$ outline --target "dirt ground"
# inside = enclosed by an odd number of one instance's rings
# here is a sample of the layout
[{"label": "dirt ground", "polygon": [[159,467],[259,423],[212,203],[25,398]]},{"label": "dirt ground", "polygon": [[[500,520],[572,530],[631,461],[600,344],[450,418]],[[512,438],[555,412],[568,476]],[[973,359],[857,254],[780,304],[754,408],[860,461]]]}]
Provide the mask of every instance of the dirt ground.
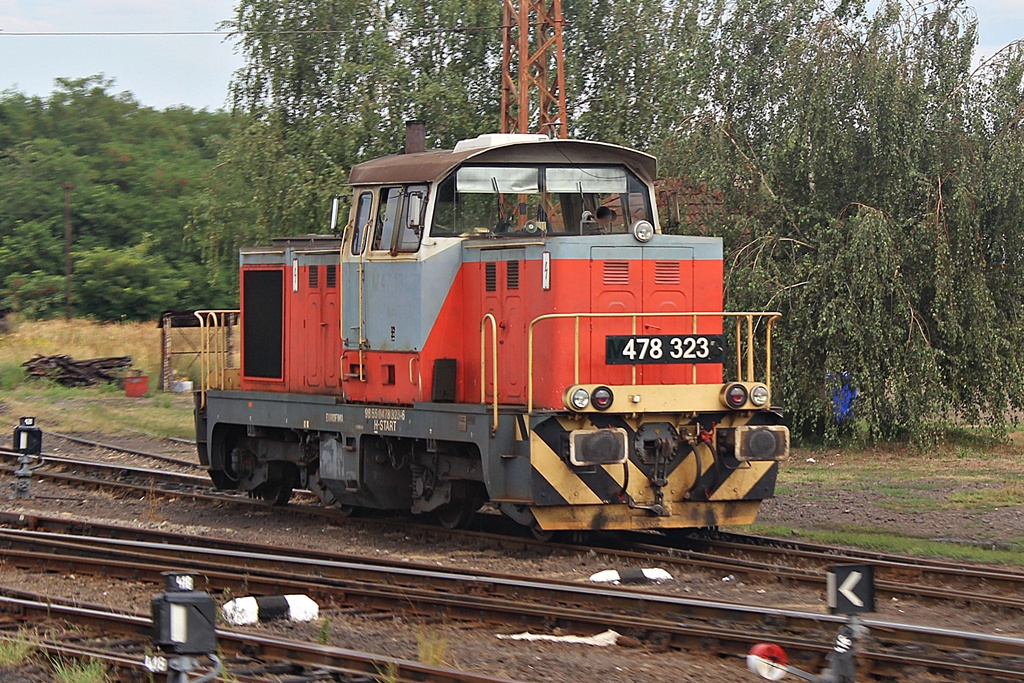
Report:
[{"label": "dirt ground", "polygon": [[[318,642],[326,635],[332,645],[421,661],[425,650],[452,667],[498,675],[517,680],[574,683],[587,679],[613,683],[756,681],[740,657],[721,658],[699,652],[660,651],[628,640],[614,647],[502,640],[497,637],[516,632],[470,624],[354,614],[326,609],[320,622],[305,624],[278,622],[253,628],[289,638]],[[583,550],[548,554],[510,553],[477,545],[437,544],[437,539],[398,531],[384,531],[353,521],[337,526],[288,515],[287,508],[246,511],[177,499],[156,500],[116,498],[104,493],[60,490],[41,482],[32,484],[36,499],[25,501],[10,500],[0,493],[0,509],[159,527],[189,533],[254,540],[274,545],[332,549],[371,556],[397,557],[447,567],[473,568],[587,582],[591,574],[611,567],[606,559]],[[987,542],[1003,534],[1017,538],[1024,536],[1024,506],[986,511],[942,510],[908,518],[876,506],[877,498],[862,490],[823,490],[817,483],[790,487],[788,496],[765,503],[760,521],[799,529],[832,528],[842,524],[888,529],[932,537]],[[711,572],[691,571],[653,590],[685,596],[826,613],[824,596],[812,590],[739,580]],[[160,590],[151,586],[59,574],[31,575],[0,565],[0,584],[148,613],[151,596]],[[875,618],[947,626],[1024,637],[1024,618],[906,600],[880,603]],[[132,446],[152,452],[177,452],[185,459],[191,455],[187,447],[139,438],[129,440]],[[0,680],[49,681],[38,670],[23,669],[12,679],[0,672]],[[934,495],[943,496],[942,489],[929,489]],[[800,462],[799,467],[812,467],[817,463]],[[934,680],[908,676],[907,681]]]},{"label": "dirt ground", "polygon": [[[786,526],[799,530],[861,529],[916,538],[994,548],[1024,548],[1024,454],[1014,445],[1003,445],[984,453],[969,452],[927,454],[906,449],[876,449],[856,452],[836,451],[795,452],[793,459],[783,464],[779,495],[762,505],[757,524]],[[959,507],[955,502],[958,498],[975,501]]]}]

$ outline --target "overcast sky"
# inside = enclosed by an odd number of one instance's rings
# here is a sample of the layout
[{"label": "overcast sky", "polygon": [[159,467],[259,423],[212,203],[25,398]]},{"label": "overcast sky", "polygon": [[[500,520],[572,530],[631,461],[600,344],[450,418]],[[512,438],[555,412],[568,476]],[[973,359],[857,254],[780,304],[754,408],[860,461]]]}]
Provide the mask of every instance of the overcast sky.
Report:
[{"label": "overcast sky", "polygon": [[[99,73],[115,80],[114,92],[129,90],[142,104],[160,109],[180,104],[198,108],[227,108],[227,88],[233,72],[243,64],[232,43],[217,35],[49,36],[18,36],[18,32],[211,32],[232,15],[236,0],[0,0],[0,90],[12,88],[31,95],[49,95],[56,77],[80,78]],[[1024,38],[1024,0],[972,0],[980,21],[981,54],[989,55],[1013,40]]]},{"label": "overcast sky", "polygon": [[180,104],[209,109],[227,108],[227,90],[233,71],[242,65],[241,58],[223,35],[23,36],[9,34],[21,32],[214,32],[220,22],[231,18],[236,0],[0,0],[0,89],[12,88],[34,96],[52,93],[54,80],[59,77],[79,78],[101,73],[115,80],[114,92],[130,91],[142,104],[160,109]]}]

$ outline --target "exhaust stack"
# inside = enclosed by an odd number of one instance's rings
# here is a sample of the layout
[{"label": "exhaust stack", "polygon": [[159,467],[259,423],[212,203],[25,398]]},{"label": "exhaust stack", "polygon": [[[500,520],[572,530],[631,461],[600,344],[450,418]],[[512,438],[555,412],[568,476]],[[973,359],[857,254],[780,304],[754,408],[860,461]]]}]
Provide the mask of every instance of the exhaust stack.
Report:
[{"label": "exhaust stack", "polygon": [[411,120],[406,122],[405,153],[407,154],[420,153],[425,151],[425,122],[421,120]]}]

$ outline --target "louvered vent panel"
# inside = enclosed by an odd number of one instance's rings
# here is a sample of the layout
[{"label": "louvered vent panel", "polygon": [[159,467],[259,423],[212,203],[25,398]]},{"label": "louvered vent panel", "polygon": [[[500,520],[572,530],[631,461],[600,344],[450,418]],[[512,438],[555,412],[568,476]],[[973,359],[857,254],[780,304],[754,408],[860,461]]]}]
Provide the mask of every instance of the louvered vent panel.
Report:
[{"label": "louvered vent panel", "polygon": [[337,266],[333,265],[327,265],[326,284],[327,288],[336,288],[337,284]]},{"label": "louvered vent panel", "polygon": [[311,266],[309,269],[309,288],[317,288],[319,285],[319,266]]},{"label": "louvered vent panel", "polygon": [[509,261],[507,264],[507,289],[514,290],[519,288],[519,261]]},{"label": "louvered vent panel", "polygon": [[617,261],[605,261],[603,273],[604,277],[604,284],[609,285],[629,285],[629,263]]},{"label": "louvered vent panel", "polygon": [[676,285],[680,284],[680,270],[678,261],[655,261],[655,283],[661,285]]},{"label": "louvered vent panel", "polygon": [[486,291],[496,291],[496,282],[497,278],[496,273],[496,262],[485,263],[485,285]]}]

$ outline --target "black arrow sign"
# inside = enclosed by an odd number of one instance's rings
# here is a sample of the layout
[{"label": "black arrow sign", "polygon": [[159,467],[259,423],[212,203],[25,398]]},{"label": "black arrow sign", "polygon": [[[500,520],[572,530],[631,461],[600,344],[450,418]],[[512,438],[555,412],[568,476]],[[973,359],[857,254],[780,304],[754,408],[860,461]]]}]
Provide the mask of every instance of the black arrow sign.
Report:
[{"label": "black arrow sign", "polygon": [[831,613],[846,614],[854,614],[875,611],[874,590],[874,569],[872,565],[835,565],[829,567],[829,572],[827,576],[827,591],[828,605]]}]

